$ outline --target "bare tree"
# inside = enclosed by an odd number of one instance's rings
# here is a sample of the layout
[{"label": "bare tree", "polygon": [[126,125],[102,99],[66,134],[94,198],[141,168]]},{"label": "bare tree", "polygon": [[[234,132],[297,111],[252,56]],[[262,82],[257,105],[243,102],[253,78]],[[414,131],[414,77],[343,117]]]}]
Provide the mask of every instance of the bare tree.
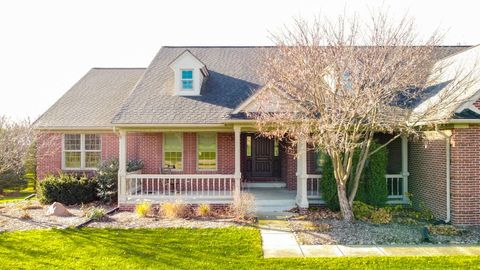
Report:
[{"label": "bare tree", "polygon": [[[35,138],[34,132],[28,120],[14,122],[1,115],[0,120],[0,175],[7,174],[2,181],[11,182],[13,177],[23,176],[24,164],[31,146]],[[3,190],[3,184],[0,183],[0,194]]]},{"label": "bare tree", "polygon": [[[459,70],[454,73],[447,60],[438,62],[439,58],[437,46],[442,38],[436,33],[422,41],[415,31],[414,20],[407,17],[393,23],[384,12],[376,12],[367,23],[342,16],[333,21],[326,18],[317,18],[312,23],[301,19],[295,20],[293,27],[287,27],[279,34],[273,36],[277,48],[266,51],[264,65],[261,71],[266,84],[258,98],[259,111],[253,115],[257,120],[257,127],[264,136],[287,137],[295,144],[303,137],[313,149],[326,153],[332,160],[340,207],[344,220],[353,222],[352,204],[358,189],[360,177],[368,157],[379,150],[370,148],[375,133],[395,134],[392,140],[402,135],[419,135],[418,126],[439,123],[451,117],[457,107],[465,102],[475,79],[471,71]],[[353,167],[354,151],[360,151],[358,164]],[[422,102],[434,95],[436,102]],[[347,192],[348,181],[353,181],[351,190]],[[281,102],[271,95],[281,96]],[[448,83],[444,83],[448,71]]]}]

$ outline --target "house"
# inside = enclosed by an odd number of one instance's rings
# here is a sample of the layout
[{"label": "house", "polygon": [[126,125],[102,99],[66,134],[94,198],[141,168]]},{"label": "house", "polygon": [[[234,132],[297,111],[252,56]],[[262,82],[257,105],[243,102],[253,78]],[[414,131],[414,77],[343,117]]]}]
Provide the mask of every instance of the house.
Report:
[{"label": "house", "polygon": [[[93,68],[35,122],[36,128],[41,131],[40,140],[55,139],[56,144],[38,149],[37,175],[40,179],[49,173],[68,172],[92,172],[101,160],[117,156],[120,162],[118,203],[122,209],[132,209],[137,202],[144,200],[158,202],[180,198],[191,203],[227,204],[232,202],[235,190],[249,190],[257,197],[257,207],[266,210],[288,209],[296,205],[303,207],[322,203],[318,184],[321,179],[314,152],[308,151],[304,141],[293,150],[286,142],[258,136],[253,120],[246,117],[246,112],[254,112],[257,105],[255,95],[263,85],[256,70],[261,63],[261,52],[272,47],[162,47],[147,68]],[[423,205],[433,211],[437,217],[458,224],[480,224],[480,91],[470,92],[469,102],[456,110],[456,114],[438,130],[425,130],[427,136],[421,141],[410,141],[403,136],[389,145],[389,159],[387,180],[390,203],[408,203],[410,197],[415,205]],[[438,47],[439,61],[446,59],[455,61],[479,55],[480,47],[456,46]],[[131,159],[143,160],[145,165],[141,173],[130,174],[126,172],[126,162]],[[378,140],[388,140],[390,135],[379,135]],[[42,155],[51,149],[55,149],[51,155]]]}]

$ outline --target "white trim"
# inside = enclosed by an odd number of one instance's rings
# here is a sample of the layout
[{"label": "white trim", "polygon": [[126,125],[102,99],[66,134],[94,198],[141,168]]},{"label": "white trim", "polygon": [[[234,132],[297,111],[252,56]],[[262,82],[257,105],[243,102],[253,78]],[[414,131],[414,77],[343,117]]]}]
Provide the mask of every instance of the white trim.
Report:
[{"label": "white trim", "polygon": [[[218,171],[218,133],[216,132],[197,132],[196,135],[196,169],[197,171],[206,172],[214,172]],[[199,133],[204,133],[214,134],[215,140],[215,168],[213,169],[200,169],[199,166],[199,157],[198,152],[199,154],[198,145],[198,141],[199,141],[198,137]]]},{"label": "white trim", "polygon": [[166,138],[165,134],[170,133],[177,133],[181,134],[181,154],[182,152],[181,158],[181,162],[182,168],[180,169],[174,168],[176,169],[171,169],[171,171],[178,172],[183,172],[184,170],[184,133],[182,132],[165,132],[163,133],[162,134],[162,158],[161,171],[163,171],[163,169],[166,169],[165,162],[165,138]]}]

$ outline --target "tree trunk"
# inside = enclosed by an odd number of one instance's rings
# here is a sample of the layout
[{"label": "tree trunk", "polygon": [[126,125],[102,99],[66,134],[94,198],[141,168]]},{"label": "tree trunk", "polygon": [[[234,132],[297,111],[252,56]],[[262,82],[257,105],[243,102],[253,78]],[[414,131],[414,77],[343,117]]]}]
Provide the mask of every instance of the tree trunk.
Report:
[{"label": "tree trunk", "polygon": [[337,190],[340,208],[343,218],[344,221],[352,223],[355,221],[353,213],[352,208],[347,197],[347,195],[346,186],[342,184],[338,183],[337,184]]}]

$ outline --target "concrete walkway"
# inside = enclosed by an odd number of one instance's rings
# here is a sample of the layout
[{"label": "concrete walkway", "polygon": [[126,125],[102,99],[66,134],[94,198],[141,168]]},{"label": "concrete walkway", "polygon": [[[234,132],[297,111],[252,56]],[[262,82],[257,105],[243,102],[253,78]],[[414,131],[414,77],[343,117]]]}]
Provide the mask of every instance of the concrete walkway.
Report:
[{"label": "concrete walkway", "polygon": [[259,225],[262,238],[262,246],[264,258],[296,257],[334,257],[367,256],[428,256],[451,255],[480,255],[480,245],[436,245],[388,246],[374,245],[364,246],[354,245],[350,246],[346,245],[300,245],[288,226],[288,222],[284,220],[259,220]]}]

